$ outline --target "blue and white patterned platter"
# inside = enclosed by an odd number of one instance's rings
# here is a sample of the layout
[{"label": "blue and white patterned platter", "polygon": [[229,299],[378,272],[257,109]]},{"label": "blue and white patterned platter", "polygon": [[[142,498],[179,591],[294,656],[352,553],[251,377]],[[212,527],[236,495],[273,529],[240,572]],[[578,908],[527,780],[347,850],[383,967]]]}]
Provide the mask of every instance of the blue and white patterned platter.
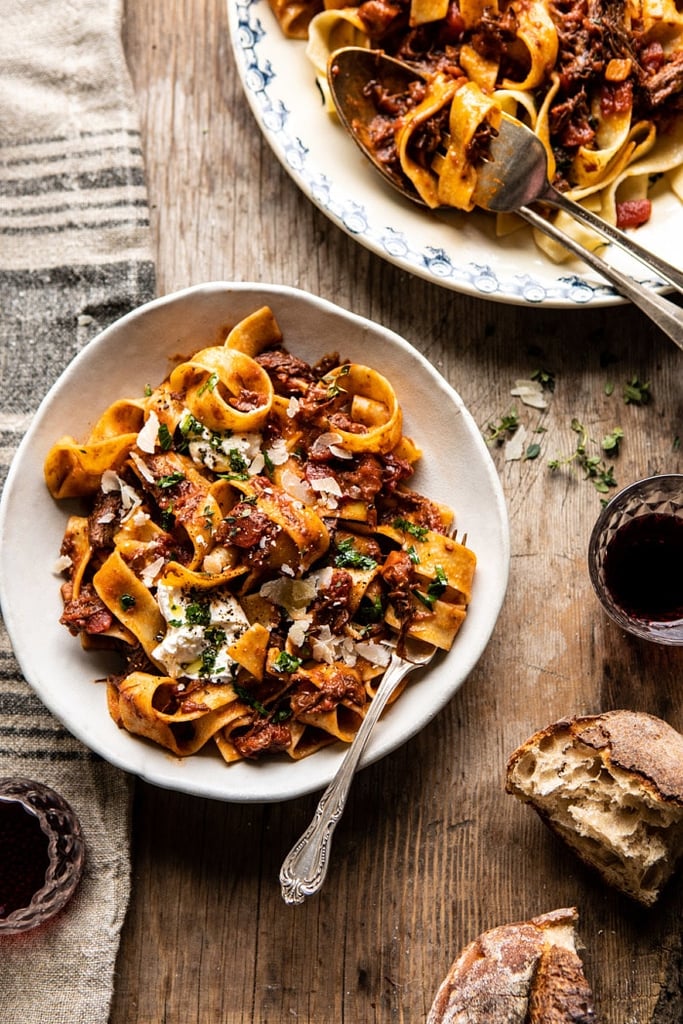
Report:
[{"label": "blue and white patterned platter", "polygon": [[[247,100],[259,127],[275,155],[302,191],[330,220],[365,247],[403,270],[452,290],[505,303],[559,307],[604,306],[623,302],[614,290],[576,260],[557,266],[537,249],[526,227],[505,238],[496,238],[492,216],[480,213],[464,214],[425,211],[404,199],[383,182],[337,123],[325,112],[303,42],[284,39],[267,0],[227,0],[230,33],[236,62]],[[677,224],[683,228],[683,208],[673,195],[665,191],[655,197],[653,222],[639,229],[638,240],[667,260],[677,264]],[[622,269],[654,287],[641,265],[616,253],[609,258]]]}]

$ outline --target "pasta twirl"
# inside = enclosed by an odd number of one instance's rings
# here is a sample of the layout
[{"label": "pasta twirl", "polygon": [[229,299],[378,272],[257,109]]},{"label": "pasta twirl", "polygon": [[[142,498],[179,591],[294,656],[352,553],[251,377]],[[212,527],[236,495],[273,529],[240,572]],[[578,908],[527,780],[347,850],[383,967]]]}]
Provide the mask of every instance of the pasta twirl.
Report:
[{"label": "pasta twirl", "polygon": [[82,499],[83,513],[69,516],[61,548],[63,623],[87,650],[108,646],[121,654],[121,670],[106,682],[110,717],[122,728],[184,757],[211,745],[226,763],[278,754],[298,760],[331,743],[352,741],[390,657],[390,644],[412,635],[448,651],[467,613],[476,563],[474,552],[452,536],[453,511],[410,488],[409,482],[421,452],[404,433],[400,404],[390,380],[373,368],[327,355],[314,367],[287,351],[273,311],[264,306],[233,327],[223,344],[191,354],[142,399],[114,401],[83,443],[64,436],[49,451],[44,466],[47,485],[54,498]]}]

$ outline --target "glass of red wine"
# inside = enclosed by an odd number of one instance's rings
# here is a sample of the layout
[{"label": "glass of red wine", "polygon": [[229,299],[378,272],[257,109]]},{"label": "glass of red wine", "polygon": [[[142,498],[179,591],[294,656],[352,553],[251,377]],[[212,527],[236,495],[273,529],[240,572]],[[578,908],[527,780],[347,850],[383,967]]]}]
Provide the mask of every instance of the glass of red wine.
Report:
[{"label": "glass of red wine", "polygon": [[85,846],[79,821],[68,803],[51,788],[27,778],[0,778],[0,936],[19,933],[43,924],[61,910],[72,896],[80,880],[85,860]]},{"label": "glass of red wine", "polygon": [[605,505],[592,530],[588,554],[590,578],[597,595],[608,615],[620,626],[632,635],[662,644],[683,645],[683,474],[666,474],[636,481],[622,490]]}]

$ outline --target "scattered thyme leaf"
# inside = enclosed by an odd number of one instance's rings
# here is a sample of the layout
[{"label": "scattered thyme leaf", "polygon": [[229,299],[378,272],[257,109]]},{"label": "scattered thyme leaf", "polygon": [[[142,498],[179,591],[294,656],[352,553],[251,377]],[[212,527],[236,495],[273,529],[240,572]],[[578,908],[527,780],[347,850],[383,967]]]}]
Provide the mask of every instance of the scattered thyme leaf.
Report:
[{"label": "scattered thyme leaf", "polygon": [[624,435],[622,428],[617,427],[603,438],[601,442],[601,447],[603,451],[618,454],[620,443]]},{"label": "scattered thyme leaf", "polygon": [[625,385],[623,391],[623,396],[625,404],[630,404],[643,405],[648,404],[651,399],[650,386],[649,382],[642,383],[635,375]]},{"label": "scattered thyme leaf", "polygon": [[511,435],[516,431],[519,426],[519,416],[517,410],[513,407],[507,414],[503,415],[497,424],[490,423],[487,428],[487,434],[486,438],[487,443],[492,443],[501,444],[507,436]]},{"label": "scattered thyme leaf", "polygon": [[555,374],[549,370],[537,369],[530,375],[530,379],[539,382],[544,390],[554,392],[555,388]]},{"label": "scattered thyme leaf", "polygon": [[[617,486],[612,466],[607,466],[599,454],[589,454],[587,446],[590,440],[588,433],[585,427],[576,417],[571,420],[571,429],[579,435],[574,452],[567,457],[549,460],[548,466],[551,471],[556,471],[564,466],[574,465],[585,473],[584,479],[589,479],[599,493],[606,493],[608,489]],[[616,435],[617,429],[612,433]],[[619,439],[615,439],[617,445]]]},{"label": "scattered thyme leaf", "polygon": [[533,443],[528,446],[524,455],[524,460],[532,460],[537,458],[541,451],[541,445],[537,443]]}]

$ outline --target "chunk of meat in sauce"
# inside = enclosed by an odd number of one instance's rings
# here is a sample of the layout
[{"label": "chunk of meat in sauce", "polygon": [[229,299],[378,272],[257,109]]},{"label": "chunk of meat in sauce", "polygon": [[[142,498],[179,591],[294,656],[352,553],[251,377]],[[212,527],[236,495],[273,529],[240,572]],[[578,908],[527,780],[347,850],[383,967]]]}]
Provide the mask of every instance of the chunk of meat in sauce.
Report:
[{"label": "chunk of meat in sauce", "polygon": [[238,753],[246,759],[256,759],[263,754],[272,754],[285,752],[291,743],[291,731],[287,723],[277,722],[264,718],[258,720],[245,732],[235,733],[231,736],[231,740]]},{"label": "chunk of meat in sauce", "polygon": [[121,501],[119,493],[111,493],[105,494],[100,491],[95,496],[92,510],[88,517],[88,534],[91,547],[95,550],[112,548],[114,534],[118,530],[120,522]]},{"label": "chunk of meat in sauce", "polygon": [[414,580],[414,566],[407,552],[397,550],[390,553],[381,568],[380,573],[388,587],[388,599],[394,607],[399,619],[403,619],[412,612],[413,605],[411,588]]},{"label": "chunk of meat in sauce", "polygon": [[72,598],[73,588],[71,583],[65,583],[62,587],[62,595],[64,602],[63,614],[60,618],[60,623],[66,626],[73,635],[77,635],[82,632],[95,635],[105,632],[112,626],[114,619],[113,615],[99,597],[91,584],[87,583],[82,586],[77,598]]},{"label": "chunk of meat in sauce", "polygon": [[353,584],[350,574],[344,570],[334,568],[329,584],[319,588],[317,596],[309,608],[309,613],[313,618],[313,626],[328,625],[333,634],[339,634],[351,617],[350,602]]},{"label": "chunk of meat in sauce", "polygon": [[303,395],[316,378],[312,368],[304,361],[281,348],[267,350],[259,354],[256,359],[269,376],[276,392],[285,397],[294,397]]},{"label": "chunk of meat in sauce", "polygon": [[357,706],[363,706],[368,698],[358,672],[350,667],[334,664],[317,666],[303,674],[294,676],[294,681],[299,684],[291,698],[291,704],[294,715],[329,712],[344,702],[351,703]]}]

